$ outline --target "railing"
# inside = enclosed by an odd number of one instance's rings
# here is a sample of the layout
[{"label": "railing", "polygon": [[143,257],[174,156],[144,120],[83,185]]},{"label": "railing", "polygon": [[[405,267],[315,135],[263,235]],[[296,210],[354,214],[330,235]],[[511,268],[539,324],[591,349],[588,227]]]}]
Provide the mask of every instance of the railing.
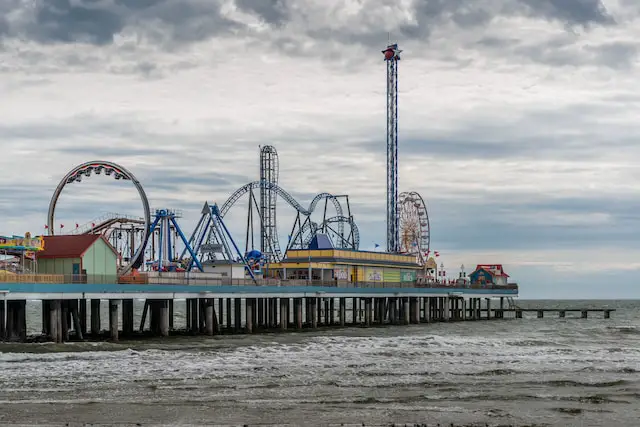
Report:
[{"label": "railing", "polygon": [[453,291],[467,289],[504,289],[517,290],[519,285],[512,283],[504,286],[488,285],[461,285],[441,283],[418,284],[414,282],[353,282],[333,280],[329,281],[298,279],[259,279],[255,282],[250,279],[232,279],[211,274],[201,273],[155,273],[140,273],[133,275],[118,276],[114,275],[94,275],[32,274],[0,274],[0,283],[30,283],[55,284],[59,283],[94,284],[144,285],[148,284],[161,285],[185,285],[240,286],[281,286],[285,287],[302,286],[349,288],[417,288],[449,289]]},{"label": "railing", "polygon": [[518,288],[517,283],[510,283],[506,285],[477,284],[466,284],[462,285],[458,284],[436,283],[428,283],[426,284],[416,284],[415,287],[422,288],[440,288],[463,289],[504,289],[517,290]]},{"label": "railing", "polygon": [[51,284],[60,283],[66,283],[64,275],[38,274],[4,274],[0,273],[0,283],[47,283]]}]

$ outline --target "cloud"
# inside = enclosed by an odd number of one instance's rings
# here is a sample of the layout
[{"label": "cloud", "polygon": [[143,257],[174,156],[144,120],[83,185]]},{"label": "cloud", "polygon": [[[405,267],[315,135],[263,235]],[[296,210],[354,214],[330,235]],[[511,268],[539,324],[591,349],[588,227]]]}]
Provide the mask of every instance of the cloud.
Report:
[{"label": "cloud", "polygon": [[549,19],[561,21],[573,25],[610,24],[614,21],[607,11],[601,0],[521,0],[518,2],[529,8],[532,15],[537,16],[543,16]]},{"label": "cloud", "polygon": [[[252,24],[228,11],[234,9],[258,17],[263,23],[275,27],[290,27],[295,30],[302,30],[309,36],[326,42],[332,40],[378,46],[387,31],[394,31],[394,36],[405,39],[423,39],[429,35],[434,27],[452,23],[462,28],[474,28],[486,25],[498,15],[541,17],[571,25],[585,26],[612,23],[612,19],[600,0],[481,0],[472,5],[462,0],[421,0],[407,1],[371,0],[356,2],[333,1],[319,3],[311,1],[271,0],[237,0],[231,3],[218,0],[186,0],[178,2],[165,0],[53,0],[31,4],[23,3],[17,18],[13,21],[11,34],[44,43],[87,43],[101,45],[113,43],[116,36],[131,30],[154,41],[185,43],[203,40],[217,34],[230,34],[252,28]],[[13,8],[17,9],[19,3],[13,2]],[[256,37],[256,31],[249,31]]]},{"label": "cloud", "polygon": [[289,16],[289,10],[287,2],[284,0],[265,0],[261,1],[251,0],[236,0],[236,6],[240,9],[257,15],[268,24],[277,26],[283,24]]},{"label": "cloud", "polygon": [[53,0],[44,2],[25,2],[20,9],[15,8],[16,16],[10,23],[10,36],[25,38],[42,43],[87,43],[97,45],[105,45],[114,43],[115,37],[121,35],[131,29],[155,42],[165,42],[170,38],[172,42],[183,43],[199,40],[233,29],[235,24],[221,15],[221,2],[217,0],[193,0],[178,2],[163,0]]}]

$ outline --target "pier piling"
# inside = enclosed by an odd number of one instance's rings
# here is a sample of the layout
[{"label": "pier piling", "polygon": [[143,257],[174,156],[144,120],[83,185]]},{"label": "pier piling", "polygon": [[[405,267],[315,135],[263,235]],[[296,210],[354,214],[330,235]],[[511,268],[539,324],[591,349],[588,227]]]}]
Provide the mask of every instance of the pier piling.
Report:
[{"label": "pier piling", "polygon": [[120,303],[120,300],[109,300],[109,314],[110,336],[111,340],[115,342],[119,341],[118,318],[118,307]]},{"label": "pier piling", "polygon": [[134,303],[133,299],[122,299],[122,332],[123,336],[132,336],[134,329]]},{"label": "pier piling", "polygon": [[[94,336],[98,336],[101,331],[101,325],[100,306],[101,301],[98,299],[91,299],[90,321],[91,327],[91,334]],[[143,314],[143,320],[146,313],[146,304],[145,306],[145,314]]]},{"label": "pier piling", "polygon": [[87,303],[86,299],[83,298],[79,300],[79,307],[80,327],[80,331],[84,337],[87,335]]},{"label": "pier piling", "polygon": [[[210,336],[214,335],[214,300],[208,297],[205,301],[205,328],[206,334]],[[249,328],[250,315],[247,310],[247,325]],[[246,332],[250,332],[249,330]]]},{"label": "pier piling", "polygon": [[84,337],[79,316],[79,300],[72,300],[70,308],[74,327],[76,334],[77,340],[84,340]]}]

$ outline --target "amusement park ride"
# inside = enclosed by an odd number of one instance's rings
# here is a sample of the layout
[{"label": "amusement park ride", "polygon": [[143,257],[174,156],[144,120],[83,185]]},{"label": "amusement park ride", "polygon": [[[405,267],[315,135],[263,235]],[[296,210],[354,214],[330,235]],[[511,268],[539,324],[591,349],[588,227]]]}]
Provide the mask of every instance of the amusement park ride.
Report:
[{"label": "amusement park ride", "polygon": [[[101,233],[121,255],[120,273],[125,274],[134,270],[169,271],[203,271],[203,264],[219,262],[239,262],[245,265],[250,276],[255,279],[254,272],[259,272],[262,265],[281,261],[288,249],[308,249],[315,236],[324,235],[328,237],[334,248],[358,250],[360,242],[359,230],[351,211],[348,196],[320,193],[305,207],[278,185],[279,173],[279,160],[277,151],[272,145],[260,147],[259,167],[259,179],[239,188],[219,207],[214,203],[205,203],[200,220],[188,239],[179,224],[180,212],[169,209],[150,209],[147,197],[139,181],[131,172],[119,165],[106,161],[93,161],[77,166],[66,175],[57,187],[50,203],[47,228],[50,235],[54,234],[55,210],[60,194],[66,185],[78,183],[92,175],[103,175],[131,182],[137,190],[142,204],[142,216],[138,217],[110,214],[74,229],[70,234]],[[404,192],[398,195],[398,63],[401,51],[396,44],[389,44],[383,52],[387,68],[387,190],[387,252],[413,254],[420,265],[425,265],[430,249],[430,227],[426,204],[418,192]],[[244,251],[240,250],[224,222],[225,215],[246,196],[247,213]],[[279,201],[296,211],[284,251],[280,243],[276,209]],[[319,207],[323,212],[320,220],[312,221],[312,215]]]}]

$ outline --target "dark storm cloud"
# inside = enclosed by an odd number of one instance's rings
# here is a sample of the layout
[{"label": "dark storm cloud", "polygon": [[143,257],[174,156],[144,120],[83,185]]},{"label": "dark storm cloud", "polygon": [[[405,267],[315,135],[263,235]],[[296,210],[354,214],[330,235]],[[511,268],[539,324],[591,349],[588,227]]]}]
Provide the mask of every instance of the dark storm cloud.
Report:
[{"label": "dark storm cloud", "polygon": [[111,44],[115,35],[121,32],[128,26],[133,26],[136,31],[145,28],[145,34],[163,43],[166,37],[170,37],[172,42],[188,42],[205,39],[216,34],[230,30],[236,25],[220,15],[220,2],[215,0],[187,0],[183,1],[155,0],[49,0],[43,2],[38,2],[34,8],[32,21],[24,23],[15,23],[11,33],[15,37],[27,38],[43,43],[67,43],[82,42],[100,45]]},{"label": "dark storm cloud", "polygon": [[[220,0],[48,0],[36,3],[31,21],[8,24],[0,20],[0,30],[17,37],[32,39],[44,43],[62,43],[85,42],[101,45],[112,43],[114,36],[129,28],[147,35],[150,40],[161,42],[183,43],[203,40],[218,34],[230,33],[248,29],[239,23],[223,16]],[[474,2],[463,0],[415,0],[410,11],[415,17],[415,24],[403,24],[393,30],[394,36],[406,39],[425,39],[436,25],[451,22],[462,28],[470,28],[485,25],[497,15],[524,15],[562,22],[568,25],[586,26],[613,23],[612,19],[600,0],[481,0]],[[336,40],[377,46],[389,30],[380,26],[377,19],[371,19],[371,12],[386,7],[398,8],[398,2],[389,0],[378,0],[364,5],[359,16],[360,24],[341,28],[309,26],[308,36],[325,41]],[[299,3],[288,0],[235,0],[238,9],[255,15],[267,23],[276,26],[283,26],[293,19],[301,19],[312,24],[319,19],[306,11]],[[17,2],[11,1],[5,9],[20,7]]]},{"label": "dark storm cloud", "polygon": [[124,26],[124,19],[114,11],[98,7],[98,3],[93,1],[86,1],[80,6],[73,6],[69,0],[50,0],[39,4],[35,13],[35,22],[26,28],[26,32],[36,40],[42,42],[56,41],[69,43],[76,42],[87,42],[97,44],[104,44],[111,43],[113,35],[119,32]]}]

